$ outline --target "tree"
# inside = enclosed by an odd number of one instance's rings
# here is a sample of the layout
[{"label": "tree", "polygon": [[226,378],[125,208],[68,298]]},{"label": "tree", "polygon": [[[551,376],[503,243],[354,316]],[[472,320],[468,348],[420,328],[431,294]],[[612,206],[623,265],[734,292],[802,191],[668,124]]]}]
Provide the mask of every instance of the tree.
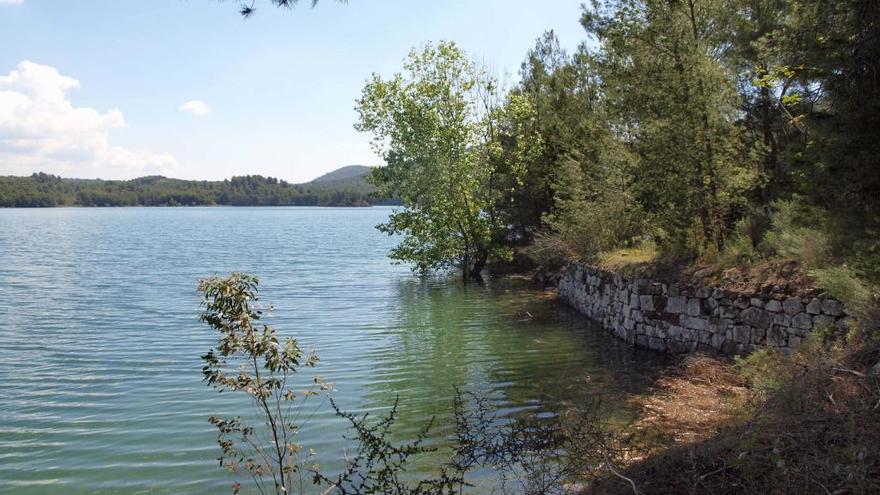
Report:
[{"label": "tree", "polygon": [[392,213],[388,222],[378,228],[390,235],[404,234],[400,244],[391,251],[391,258],[412,263],[421,272],[452,267],[460,268],[465,278],[478,278],[489,257],[507,258],[510,250],[497,241],[505,228],[495,209],[495,169],[486,149],[490,111],[486,107],[497,87],[496,83],[469,60],[453,42],[441,42],[435,45],[429,43],[420,51],[412,50],[404,65],[404,71],[387,80],[375,74],[365,87],[356,108],[360,118],[355,129],[372,134],[372,147],[387,165],[376,170],[371,178],[381,193],[401,198],[405,208]]},{"label": "tree", "polygon": [[[239,12],[243,17],[247,18],[256,13],[256,0],[242,0],[239,5]],[[269,0],[271,4],[277,7],[281,7],[290,9],[299,4],[299,0]],[[318,4],[318,0],[310,0],[311,7],[313,8]],[[347,0],[335,0],[340,3],[347,3]]]},{"label": "tree", "polygon": [[622,0],[607,2],[583,13],[582,25],[601,43],[597,61],[609,110],[614,113],[620,135],[634,151],[637,161],[632,168],[635,173],[634,183],[640,186],[639,200],[663,228],[667,245],[722,249],[729,214],[738,195],[735,190],[743,179],[738,168],[736,119],[739,104],[733,77],[724,61],[731,11],[728,3],[717,0],[697,1]]},{"label": "tree", "polygon": [[[199,318],[219,333],[217,346],[202,357],[204,380],[219,392],[230,391],[246,394],[256,407],[261,423],[254,426],[241,417],[227,418],[211,417],[210,421],[218,430],[218,442],[222,449],[220,464],[232,472],[244,472],[251,476],[255,488],[262,494],[290,494],[296,485],[300,494],[305,481],[299,455],[302,447],[294,441],[299,427],[293,420],[296,415],[295,399],[313,396],[325,386],[317,377],[313,386],[298,394],[291,387],[292,376],[301,370],[315,366],[318,358],[312,353],[304,353],[294,338],[288,338],[281,344],[274,329],[262,322],[264,312],[256,306],[258,281],[256,277],[240,273],[234,273],[225,278],[210,278],[199,281],[198,289],[203,295],[205,310]],[[234,493],[239,490],[236,482]]]}]

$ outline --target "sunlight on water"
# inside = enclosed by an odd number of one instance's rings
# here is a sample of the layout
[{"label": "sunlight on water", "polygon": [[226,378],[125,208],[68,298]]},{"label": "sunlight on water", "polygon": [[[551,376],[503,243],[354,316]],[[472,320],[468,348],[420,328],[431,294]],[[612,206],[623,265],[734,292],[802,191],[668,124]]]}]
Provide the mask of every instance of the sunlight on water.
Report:
[{"label": "sunlight on water", "polygon": [[[617,342],[550,300],[548,293],[531,291],[503,279],[465,287],[456,279],[416,279],[405,266],[393,266],[385,255],[394,241],[372,228],[389,214],[388,208],[124,208],[102,209],[0,210],[0,491],[19,494],[204,493],[227,492],[231,479],[218,468],[215,435],[206,418],[213,414],[248,414],[240,396],[214,394],[201,381],[201,356],[212,344],[214,335],[197,320],[199,299],[194,287],[199,277],[241,270],[260,275],[262,300],[275,306],[270,319],[282,336],[293,334],[322,358],[316,371],[335,384],[334,398],[346,410],[383,411],[399,396],[402,416],[394,435],[399,440],[410,438],[432,417],[436,417],[434,440],[441,443],[450,428],[454,385],[489,396],[507,413],[525,409],[551,411],[560,404],[599,395],[613,414],[626,414],[625,399],[644,388],[663,359]],[[301,443],[318,451],[324,468],[338,468],[345,425],[324,402],[312,400],[317,411],[300,436]],[[536,318],[520,322],[524,310]]]}]

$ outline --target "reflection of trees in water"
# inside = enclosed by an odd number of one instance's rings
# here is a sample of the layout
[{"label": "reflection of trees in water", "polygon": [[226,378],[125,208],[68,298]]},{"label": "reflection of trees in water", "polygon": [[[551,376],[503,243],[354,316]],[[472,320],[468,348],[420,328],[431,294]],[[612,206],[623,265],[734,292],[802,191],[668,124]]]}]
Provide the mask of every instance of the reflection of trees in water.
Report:
[{"label": "reflection of trees in water", "polygon": [[442,438],[451,431],[455,386],[489,399],[506,416],[523,410],[556,412],[570,405],[601,402],[606,414],[620,414],[626,411],[626,397],[644,388],[650,381],[648,375],[665,361],[647,352],[635,350],[601,330],[587,325],[583,318],[538,292],[527,290],[506,279],[490,281],[487,285],[464,285],[453,280],[405,279],[398,284],[399,312],[387,345],[371,354],[370,360],[384,365],[372,375],[364,407],[369,409],[386,407],[399,395],[401,415],[393,433],[396,439],[405,440],[417,434],[427,421],[435,417],[435,438]]}]

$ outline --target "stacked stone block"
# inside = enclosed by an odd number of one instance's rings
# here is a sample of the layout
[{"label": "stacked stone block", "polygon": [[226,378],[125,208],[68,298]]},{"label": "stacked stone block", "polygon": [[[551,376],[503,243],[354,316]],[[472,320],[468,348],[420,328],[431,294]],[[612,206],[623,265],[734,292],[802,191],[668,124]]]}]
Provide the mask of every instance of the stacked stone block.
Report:
[{"label": "stacked stone block", "polygon": [[814,329],[828,327],[837,329],[844,328],[848,317],[839,301],[827,296],[803,298],[795,296],[745,294],[704,287],[687,287],[639,278],[629,279],[618,274],[580,263],[571,263],[564,268],[558,287],[560,299],[631,344],[660,351],[675,353],[710,350],[728,354],[747,354],[759,347],[772,347],[788,354]]}]

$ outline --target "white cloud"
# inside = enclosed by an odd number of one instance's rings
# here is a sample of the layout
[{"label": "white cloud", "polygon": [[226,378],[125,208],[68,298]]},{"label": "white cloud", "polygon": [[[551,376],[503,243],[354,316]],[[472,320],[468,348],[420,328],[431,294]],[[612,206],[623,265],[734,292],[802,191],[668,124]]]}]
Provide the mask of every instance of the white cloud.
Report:
[{"label": "white cloud", "polygon": [[24,0],[0,0],[0,4],[19,4],[23,3]]},{"label": "white cloud", "polygon": [[128,149],[110,144],[109,129],[125,128],[125,120],[122,112],[116,107],[102,113],[91,107],[75,107],[68,98],[68,92],[81,86],[76,79],[61,74],[53,67],[24,61],[6,76],[0,76],[0,174],[27,175],[37,170],[69,177],[88,177],[119,178],[150,174],[168,174],[177,167],[176,159],[170,154]]},{"label": "white cloud", "polygon": [[179,111],[195,116],[202,116],[206,115],[210,112],[210,108],[204,101],[198,100],[191,100],[184,103],[178,107]]}]

